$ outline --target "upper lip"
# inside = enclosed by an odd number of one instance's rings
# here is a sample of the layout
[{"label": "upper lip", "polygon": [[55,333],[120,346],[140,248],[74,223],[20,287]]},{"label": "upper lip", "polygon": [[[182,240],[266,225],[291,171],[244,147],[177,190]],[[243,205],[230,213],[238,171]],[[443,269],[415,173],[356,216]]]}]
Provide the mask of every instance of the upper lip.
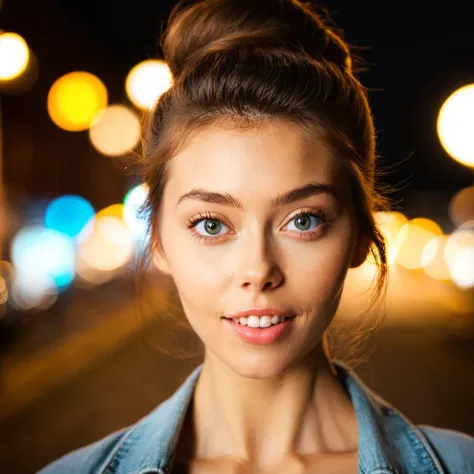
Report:
[{"label": "upper lip", "polygon": [[288,317],[293,317],[294,313],[291,311],[278,308],[251,308],[239,311],[231,315],[225,316],[223,317],[229,319],[234,319],[243,317],[247,317],[251,315],[260,316],[264,316],[266,315],[271,316],[275,315],[281,317],[283,316]]}]

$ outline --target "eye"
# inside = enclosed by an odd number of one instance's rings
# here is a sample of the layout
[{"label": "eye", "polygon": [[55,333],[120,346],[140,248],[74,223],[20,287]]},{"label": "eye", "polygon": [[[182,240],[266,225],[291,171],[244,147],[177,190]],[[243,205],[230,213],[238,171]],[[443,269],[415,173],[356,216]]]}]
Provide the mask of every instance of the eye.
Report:
[{"label": "eye", "polygon": [[198,229],[201,225],[201,230],[204,234],[193,231],[192,233],[194,238],[209,240],[218,240],[220,237],[219,232],[223,226],[227,227],[222,221],[212,214],[207,211],[189,219],[187,229],[194,228]]},{"label": "eye", "polygon": [[[316,211],[313,209],[303,209],[291,218],[290,223],[294,221],[297,227],[296,232],[301,239],[310,239],[317,234],[331,221],[320,211]],[[192,231],[192,236],[200,240],[204,239],[205,241],[214,242],[219,241],[223,234],[218,235],[223,226],[227,227],[218,217],[209,211],[205,212],[191,218],[188,220],[187,229],[202,227],[200,233],[195,230]],[[316,227],[314,230],[308,230],[308,226],[311,226],[312,221]]]},{"label": "eye", "polygon": [[[311,210],[300,210],[296,215],[292,217],[290,223],[294,221],[296,227],[296,231],[303,232],[311,235],[314,234],[314,230],[319,229],[327,220],[321,212],[315,212]],[[312,223],[315,227],[311,232],[311,227]]]},{"label": "eye", "polygon": [[204,232],[210,233],[208,234],[212,236],[217,236],[222,228],[222,226],[227,227],[220,220],[211,218],[207,218],[207,219],[199,221],[196,225],[195,227],[197,228],[202,224],[203,233]]}]

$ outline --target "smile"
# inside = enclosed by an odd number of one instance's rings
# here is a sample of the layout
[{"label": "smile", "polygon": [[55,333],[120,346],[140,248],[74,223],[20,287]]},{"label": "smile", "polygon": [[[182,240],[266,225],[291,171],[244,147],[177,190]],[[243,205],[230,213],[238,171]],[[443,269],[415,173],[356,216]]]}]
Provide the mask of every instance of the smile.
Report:
[{"label": "smile", "polygon": [[288,334],[293,324],[295,317],[261,316],[263,317],[250,316],[247,318],[241,318],[237,320],[223,318],[223,322],[238,336],[247,343],[259,345],[262,344],[269,344],[274,342]]}]

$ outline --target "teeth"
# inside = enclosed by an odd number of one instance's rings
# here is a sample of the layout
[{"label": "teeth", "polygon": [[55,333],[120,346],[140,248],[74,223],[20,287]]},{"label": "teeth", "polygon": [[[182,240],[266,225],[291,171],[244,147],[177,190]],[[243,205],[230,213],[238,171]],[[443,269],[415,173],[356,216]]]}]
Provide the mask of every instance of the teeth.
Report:
[{"label": "teeth", "polygon": [[286,317],[283,316],[281,317],[275,315],[271,316],[264,316],[260,317],[253,315],[248,317],[234,318],[233,321],[242,325],[247,326],[254,328],[266,328],[279,323],[285,321]]},{"label": "teeth", "polygon": [[252,315],[248,317],[248,326],[250,327],[257,328],[259,327],[263,328],[270,327],[271,325],[271,317],[269,316],[263,316],[259,318],[259,317]]}]

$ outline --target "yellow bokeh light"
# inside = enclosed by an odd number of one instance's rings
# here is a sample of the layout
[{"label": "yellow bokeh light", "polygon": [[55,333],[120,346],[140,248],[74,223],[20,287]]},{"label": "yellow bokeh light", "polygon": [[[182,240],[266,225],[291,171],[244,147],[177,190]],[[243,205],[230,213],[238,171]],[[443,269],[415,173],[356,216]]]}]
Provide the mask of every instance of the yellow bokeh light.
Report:
[{"label": "yellow bokeh light", "polygon": [[441,108],[439,114],[437,124],[437,130],[440,141],[442,145],[448,154],[457,161],[467,166],[474,167],[474,84],[470,84],[459,89],[449,96]]},{"label": "yellow bokeh light", "polygon": [[124,221],[124,212],[125,206],[122,204],[113,204],[101,210],[96,214],[96,218],[98,219],[104,217],[113,217],[122,221]]},{"label": "yellow bokeh light", "polygon": [[133,68],[127,76],[125,86],[127,95],[133,104],[139,108],[144,110],[153,108],[156,102],[162,94],[166,92],[173,84],[173,76],[167,63],[161,60],[148,60],[140,63]]},{"label": "yellow bokeh light", "polygon": [[393,212],[377,212],[375,216],[376,220],[384,234],[385,235],[389,235],[393,238],[396,236],[404,224],[406,224],[408,221],[407,217],[400,212],[397,211]]},{"label": "yellow bokeh light", "polygon": [[377,274],[378,268],[370,253],[368,257],[363,264],[358,267],[352,269],[353,273],[357,273],[358,276],[363,280],[369,282],[373,282]]},{"label": "yellow bokeh light", "polygon": [[[462,226],[450,235],[446,243],[445,248],[445,258],[449,266],[449,262],[453,260],[458,252],[465,249],[474,249],[474,231],[467,226],[469,225]],[[474,221],[469,221],[467,224],[471,223],[474,224]]]},{"label": "yellow bokeh light", "polygon": [[59,127],[68,131],[79,131],[86,130],[90,125],[93,119],[99,111],[107,106],[107,90],[104,84],[95,76],[86,72],[78,71],[64,75],[54,82],[48,94],[47,103],[48,112],[53,122]]},{"label": "yellow bokeh light", "polygon": [[0,80],[11,80],[20,76],[25,70],[28,64],[30,54],[28,46],[24,39],[19,34],[7,32],[0,34]]},{"label": "yellow bokeh light", "polygon": [[442,235],[442,230],[440,226],[435,222],[429,219],[425,218],[416,218],[409,221],[411,225],[414,225],[419,227],[430,233],[434,234],[436,236]]},{"label": "yellow bokeh light", "polygon": [[114,105],[101,110],[93,120],[89,133],[90,140],[94,147],[101,153],[108,156],[120,156],[133,149],[138,143],[140,136],[140,122],[135,112],[121,105]]},{"label": "yellow bokeh light", "polygon": [[393,264],[396,260],[397,248],[395,244],[397,236],[402,228],[408,221],[407,217],[400,212],[396,211],[394,212],[379,212],[375,214],[375,219],[386,241],[387,253],[387,259],[389,264]]},{"label": "yellow bokeh light", "polygon": [[423,268],[426,274],[437,280],[450,280],[450,273],[444,255],[444,251],[448,236],[444,235],[440,235],[435,237],[429,241],[422,251],[421,259]]},{"label": "yellow bokeh light", "polygon": [[430,240],[437,236],[442,235],[442,230],[435,222],[425,218],[416,218],[411,220],[402,227],[395,240],[394,245],[396,248],[396,260],[399,264],[408,269],[418,269],[422,267],[422,254],[423,250]]}]

